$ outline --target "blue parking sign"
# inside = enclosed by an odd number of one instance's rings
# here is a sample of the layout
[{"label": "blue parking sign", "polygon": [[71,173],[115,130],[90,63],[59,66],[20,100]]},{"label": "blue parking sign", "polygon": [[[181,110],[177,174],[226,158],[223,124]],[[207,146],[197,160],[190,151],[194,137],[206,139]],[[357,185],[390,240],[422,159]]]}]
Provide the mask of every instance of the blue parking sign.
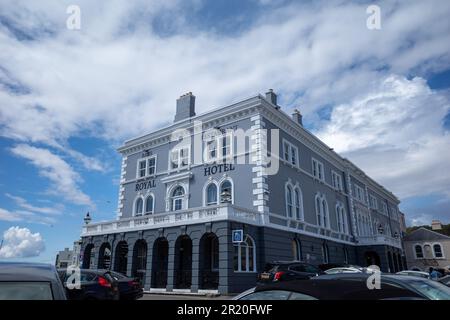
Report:
[{"label": "blue parking sign", "polygon": [[243,230],[232,230],[232,242],[235,243],[239,243],[243,241]]}]

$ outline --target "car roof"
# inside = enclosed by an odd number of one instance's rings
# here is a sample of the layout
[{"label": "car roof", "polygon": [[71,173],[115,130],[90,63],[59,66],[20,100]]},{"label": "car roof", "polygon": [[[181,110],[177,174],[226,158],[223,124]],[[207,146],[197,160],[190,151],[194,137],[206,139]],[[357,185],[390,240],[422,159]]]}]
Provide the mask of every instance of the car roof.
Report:
[{"label": "car roof", "polygon": [[[340,274],[322,275],[306,280],[296,280],[260,285],[255,288],[255,291],[278,290],[284,290],[303,293],[303,294],[310,295],[320,300],[359,299],[367,299],[371,295],[375,296],[378,294],[383,295],[384,293],[373,290],[369,290],[365,280],[371,275],[366,273],[356,273],[352,274]],[[397,290],[393,297],[398,293],[399,297],[406,296],[420,297],[420,295],[414,291],[411,291],[408,286],[403,285],[398,288],[398,284],[405,284],[404,280],[409,279],[416,281],[427,280],[415,277],[398,275],[394,276],[390,275],[381,275],[381,281],[389,285]],[[362,281],[353,281],[359,279]]]},{"label": "car roof", "polygon": [[0,281],[54,281],[56,277],[56,269],[53,265],[49,264],[40,263],[18,262],[0,262]]}]

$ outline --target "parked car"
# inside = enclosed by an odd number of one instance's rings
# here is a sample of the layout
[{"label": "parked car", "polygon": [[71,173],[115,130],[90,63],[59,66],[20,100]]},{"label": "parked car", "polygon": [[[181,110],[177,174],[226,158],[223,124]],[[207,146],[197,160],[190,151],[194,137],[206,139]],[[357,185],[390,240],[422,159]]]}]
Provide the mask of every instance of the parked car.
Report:
[{"label": "parked car", "polygon": [[114,271],[110,271],[111,276],[118,282],[118,287],[120,294],[120,299],[127,300],[135,300],[141,298],[143,295],[143,288],[138,279],[131,278],[124,275],[120,273]]},{"label": "parked car", "polygon": [[437,280],[440,281],[438,282],[442,283],[447,286],[450,287],[450,275],[448,275],[443,277]]},{"label": "parked car", "polygon": [[326,270],[325,271],[326,274],[330,274],[345,273],[360,273],[364,272],[364,270],[363,268],[351,267],[340,267],[336,268],[333,268]]},{"label": "parked car", "polygon": [[369,289],[367,286],[367,280],[370,274],[366,273],[340,273],[342,274],[323,275],[305,280],[297,280],[260,285],[241,294],[234,298],[234,300],[450,300],[450,288],[438,282],[423,278],[409,276],[380,274],[381,289]]},{"label": "parked car", "polygon": [[405,270],[395,273],[399,275],[404,275],[420,277],[428,279],[430,279],[430,274],[426,272],[410,270]]},{"label": "parked car", "polygon": [[65,291],[60,281],[55,267],[49,264],[25,263],[0,262],[0,300],[66,300]]},{"label": "parked car", "polygon": [[319,268],[313,265],[306,263],[298,261],[276,261],[271,263],[266,264],[264,271],[258,275],[258,283],[268,283],[281,281],[285,281],[307,279],[317,276],[324,273]]},{"label": "parked car", "polygon": [[69,300],[118,300],[120,295],[118,287],[118,283],[112,276],[108,270],[80,269],[80,288],[69,288],[67,283],[70,273],[68,274],[66,269],[58,269],[59,276],[66,290],[66,295]]}]

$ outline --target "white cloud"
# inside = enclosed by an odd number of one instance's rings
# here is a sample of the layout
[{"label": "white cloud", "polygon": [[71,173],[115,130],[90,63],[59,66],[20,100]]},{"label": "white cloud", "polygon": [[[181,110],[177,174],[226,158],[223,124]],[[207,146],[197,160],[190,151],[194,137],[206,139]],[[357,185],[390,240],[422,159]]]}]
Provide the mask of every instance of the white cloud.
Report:
[{"label": "white cloud", "polygon": [[0,207],[0,221],[4,221],[13,222],[21,221],[29,223],[44,224],[42,225],[52,226],[56,223],[56,219],[51,215],[43,215],[42,213],[38,213],[27,210],[20,209],[11,211]]},{"label": "white cloud", "polygon": [[53,207],[41,207],[35,206],[29,203],[26,199],[6,193],[5,196],[13,200],[17,205],[23,209],[38,213],[40,213],[50,215],[60,215],[64,209],[64,207],[60,205]]},{"label": "white cloud", "polygon": [[416,215],[414,216],[409,218],[407,222],[407,225],[414,226],[431,225],[432,219],[433,221],[433,216],[428,214],[419,214],[421,215]]},{"label": "white cloud", "polygon": [[25,144],[19,144],[11,149],[12,153],[29,161],[38,168],[40,175],[50,180],[51,184],[51,188],[47,191],[51,194],[63,197],[66,200],[78,205],[94,206],[89,196],[82,192],[78,184],[81,182],[81,178],[78,173],[76,173],[68,163],[58,156],[46,149],[33,147]]},{"label": "white cloud", "polygon": [[[78,33],[65,29],[65,5],[52,2],[9,1],[3,14],[39,41],[18,41],[6,27],[0,30],[1,53],[0,64],[9,71],[12,78],[30,91],[27,95],[4,90],[0,94],[1,135],[29,142],[43,142],[53,145],[72,136],[90,134],[120,142],[125,138],[145,133],[173,119],[175,99],[184,92],[191,91],[197,95],[199,112],[246,97],[271,87],[281,94],[281,101],[289,106],[301,105],[306,116],[324,104],[341,103],[353,98],[356,93],[367,91],[370,84],[388,69],[397,73],[407,72],[424,64],[428,70],[450,65],[448,47],[444,44],[450,42],[450,35],[446,21],[450,13],[450,5],[445,2],[380,2],[383,14],[382,31],[370,32],[366,27],[366,6],[340,2],[335,3],[319,2],[309,5],[293,4],[281,9],[274,7],[267,11],[249,28],[232,37],[197,29],[185,16],[186,12],[179,1],[135,2],[110,2],[106,5],[90,1],[78,1],[82,11],[82,28]],[[152,24],[162,13],[167,21],[177,20],[175,27],[176,34],[163,37],[156,33]],[[48,27],[52,32],[38,33]],[[200,4],[194,1],[194,9]]]},{"label": "white cloud", "polygon": [[439,193],[450,197],[450,172],[447,167],[450,162],[450,152],[446,152],[450,143],[450,133],[443,128],[443,119],[450,110],[450,102],[445,95],[431,90],[424,79],[416,78],[409,80],[401,76],[391,75],[377,83],[372,90],[361,95],[349,103],[337,106],[333,109],[330,121],[326,122],[318,134],[324,141],[362,168],[370,175],[401,197],[406,197]]},{"label": "white cloud", "polygon": [[18,215],[5,209],[1,208],[0,209],[0,221],[19,221],[23,219]]},{"label": "white cloud", "polygon": [[17,226],[10,228],[4,232],[3,237],[4,242],[2,247],[0,250],[0,258],[23,258],[39,256],[45,249],[45,245],[43,239],[39,233],[32,233],[28,228],[21,228]]}]

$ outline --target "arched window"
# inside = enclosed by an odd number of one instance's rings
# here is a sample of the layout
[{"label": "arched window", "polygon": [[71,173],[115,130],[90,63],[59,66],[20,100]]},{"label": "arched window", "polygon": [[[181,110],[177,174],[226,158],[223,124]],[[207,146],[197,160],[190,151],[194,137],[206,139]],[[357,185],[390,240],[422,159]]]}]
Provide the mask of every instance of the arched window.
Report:
[{"label": "arched window", "polygon": [[317,224],[322,227],[327,228],[329,228],[329,218],[328,205],[324,195],[316,195],[316,206]]},{"label": "arched window", "polygon": [[146,199],[145,212],[146,214],[150,214],[154,213],[154,199],[152,195],[149,195]]},{"label": "arched window", "polygon": [[324,219],[323,224],[324,227],[328,227],[329,226],[328,215],[328,208],[326,200],[323,198],[321,203],[322,207],[323,219]]},{"label": "arched window", "polygon": [[183,208],[183,201],[185,193],[184,188],[180,186],[178,186],[173,190],[172,195],[172,211],[182,210]]},{"label": "arched window", "polygon": [[321,209],[321,200],[319,196],[316,196],[316,205],[315,203],[316,208],[317,224],[320,226],[322,226],[322,221],[323,221]]},{"label": "arched window", "polygon": [[303,201],[301,189],[298,187],[296,187],[295,190],[294,195],[295,193],[295,213],[296,217],[298,220],[302,220],[304,219],[303,212]]},{"label": "arched window", "polygon": [[441,244],[435,244],[433,245],[434,257],[437,258],[443,258],[443,253]]},{"label": "arched window", "polygon": [[217,203],[217,188],[216,184],[212,183],[211,183],[207,186],[206,191],[206,205],[216,205]]},{"label": "arched window", "polygon": [[336,205],[336,214],[337,228],[338,232],[343,232],[342,227],[343,226],[340,207],[339,205]]},{"label": "arched window", "polygon": [[220,202],[223,203],[231,203],[233,202],[233,198],[232,185],[230,181],[229,180],[226,180],[221,184],[220,189]]},{"label": "arched window", "polygon": [[418,259],[422,259],[424,257],[423,252],[422,246],[418,245],[415,245],[415,250],[416,258]]},{"label": "arched window", "polygon": [[323,244],[322,247],[322,252],[323,262],[324,264],[328,264],[329,262],[329,251],[328,246],[327,244]]},{"label": "arched window", "polygon": [[135,200],[134,212],[135,216],[137,216],[142,215],[143,211],[143,199],[140,197]]},{"label": "arched window", "polygon": [[288,184],[286,187],[286,207],[287,217],[292,218],[293,214],[293,198],[292,189]]},{"label": "arched window", "polygon": [[302,259],[301,243],[300,242],[298,239],[293,239],[291,244],[292,246],[292,253],[293,259],[297,261],[301,261]]},{"label": "arched window", "polygon": [[252,238],[248,235],[246,235],[244,240],[238,244],[234,245],[234,270],[238,272],[256,272],[256,249],[255,244]]}]

